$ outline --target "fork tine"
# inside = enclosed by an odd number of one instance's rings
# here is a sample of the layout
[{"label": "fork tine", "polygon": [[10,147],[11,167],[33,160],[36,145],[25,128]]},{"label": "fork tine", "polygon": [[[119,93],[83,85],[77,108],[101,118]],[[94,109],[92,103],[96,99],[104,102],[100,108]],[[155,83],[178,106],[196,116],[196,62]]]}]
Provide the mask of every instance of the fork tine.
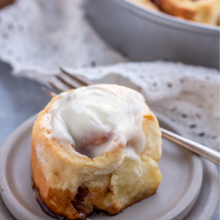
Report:
[{"label": "fork tine", "polygon": [[77,75],[68,73],[68,72],[61,68],[60,67],[61,72],[65,74],[69,77],[76,81],[82,85],[87,86],[93,84],[91,82]]},{"label": "fork tine", "polygon": [[56,78],[61,81],[64,85],[68,86],[70,89],[74,89],[80,87],[80,86],[73,81],[66,81],[68,80],[64,78],[58,75],[57,74]]},{"label": "fork tine", "polygon": [[59,93],[64,92],[64,90],[56,84],[50,81],[49,84],[55,89],[59,91]]},{"label": "fork tine", "polygon": [[56,96],[57,94],[50,90],[44,87],[41,87],[42,90],[47,94],[52,97]]}]

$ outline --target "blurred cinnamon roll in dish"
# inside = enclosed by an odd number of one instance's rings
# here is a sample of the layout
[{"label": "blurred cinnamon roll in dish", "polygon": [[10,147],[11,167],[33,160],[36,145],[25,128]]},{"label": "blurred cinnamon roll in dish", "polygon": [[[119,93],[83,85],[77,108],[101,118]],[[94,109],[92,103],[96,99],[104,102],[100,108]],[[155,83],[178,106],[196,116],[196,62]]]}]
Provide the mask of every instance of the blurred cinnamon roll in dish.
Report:
[{"label": "blurred cinnamon roll in dish", "polygon": [[178,17],[197,22],[214,25],[218,25],[219,23],[220,5],[220,1],[218,0],[153,0],[156,5],[164,12],[175,16]]},{"label": "blurred cinnamon roll in dish", "polygon": [[184,19],[196,22],[212,25],[219,25],[220,13],[220,0],[130,0],[128,1],[133,2],[150,10],[159,11]]},{"label": "blurred cinnamon roll in dish", "polygon": [[111,215],[117,214],[127,207],[155,193],[161,181],[161,174],[158,166],[158,162],[161,156],[161,133],[157,119],[146,104],[143,96],[134,90],[122,86],[106,84],[99,84],[80,88],[62,93],[54,97],[44,110],[40,112],[33,128],[32,137],[32,150],[31,159],[33,179],[36,195],[51,212],[59,216],[63,216],[72,219],[83,219],[95,209],[103,211]]}]

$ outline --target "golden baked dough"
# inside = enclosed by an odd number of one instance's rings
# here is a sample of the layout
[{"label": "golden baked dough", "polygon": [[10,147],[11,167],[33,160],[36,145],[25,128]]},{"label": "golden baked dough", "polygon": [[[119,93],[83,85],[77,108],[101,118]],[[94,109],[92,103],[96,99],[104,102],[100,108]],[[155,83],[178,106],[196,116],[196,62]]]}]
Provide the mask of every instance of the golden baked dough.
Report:
[{"label": "golden baked dough", "polygon": [[214,25],[218,25],[219,24],[219,20],[220,8],[219,0],[153,0],[156,5],[164,12],[174,16],[193,21],[208,24]]},{"label": "golden baked dough", "polygon": [[130,1],[135,3],[136,4],[141,5],[139,6],[143,6],[148,9],[154,11],[160,11],[158,7],[149,0],[130,0]]},{"label": "golden baked dough", "polygon": [[146,140],[143,152],[136,159],[125,156],[123,152],[123,148],[120,144],[113,151],[105,152],[103,156],[98,156],[92,159],[84,155],[70,153],[64,149],[64,145],[54,138],[50,138],[50,130],[46,124],[45,119],[51,111],[53,104],[63,96],[56,96],[51,101],[38,115],[38,118],[34,125],[32,135],[31,160],[33,179],[36,187],[39,191],[41,198],[47,207],[53,212],[71,219],[83,219],[95,209],[102,210],[112,215],[119,213],[123,209],[155,193],[161,181],[161,174],[157,163],[161,156],[161,134],[158,122],[153,113],[149,110],[143,120],[143,129]]}]

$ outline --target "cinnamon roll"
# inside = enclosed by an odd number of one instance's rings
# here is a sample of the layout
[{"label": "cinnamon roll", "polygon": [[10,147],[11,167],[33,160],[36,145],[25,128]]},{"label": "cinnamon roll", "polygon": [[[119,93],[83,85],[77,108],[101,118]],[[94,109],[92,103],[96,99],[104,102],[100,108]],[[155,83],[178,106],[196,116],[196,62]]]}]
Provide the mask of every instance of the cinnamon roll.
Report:
[{"label": "cinnamon roll", "polygon": [[60,216],[64,216],[70,219],[83,219],[95,209],[103,211],[111,215],[117,214],[127,207],[155,193],[161,181],[161,174],[158,166],[158,162],[161,156],[161,133],[157,119],[146,104],[143,96],[139,93],[131,89],[121,86],[115,85],[100,84],[80,88],[62,93],[53,98],[49,104],[38,114],[38,118],[34,125],[32,135],[32,148],[31,160],[33,180],[37,191],[43,202],[47,206],[51,212]]},{"label": "cinnamon roll", "polygon": [[220,1],[218,0],[153,0],[154,3],[164,12],[174,16],[193,21],[208,24],[214,25],[218,25],[219,23],[220,5]]}]

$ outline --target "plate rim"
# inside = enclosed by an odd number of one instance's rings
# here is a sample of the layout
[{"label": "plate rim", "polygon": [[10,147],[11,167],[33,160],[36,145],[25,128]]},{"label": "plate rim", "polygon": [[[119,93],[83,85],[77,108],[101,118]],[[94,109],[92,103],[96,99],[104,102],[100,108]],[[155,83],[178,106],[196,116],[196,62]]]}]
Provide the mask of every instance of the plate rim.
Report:
[{"label": "plate rim", "polygon": [[[0,149],[0,176],[3,178],[0,178],[0,189],[2,198],[7,207],[10,211],[16,218],[29,220],[28,216],[30,216],[30,212],[22,205],[16,200],[11,190],[7,183],[6,174],[6,165],[8,156],[16,141],[20,136],[22,134],[31,127],[32,127],[38,115],[34,115],[21,124],[18,128],[16,128],[12,134],[8,138]],[[193,207],[200,193],[201,188],[203,180],[203,169],[202,162],[199,156],[192,153],[192,157],[193,167],[197,166],[197,171],[194,170],[189,188],[187,193],[185,193],[181,200],[167,213],[158,219],[159,220],[171,219],[176,218],[184,218],[190,211]],[[181,134],[176,125],[169,119],[161,114],[154,111],[154,113],[158,119],[162,121],[174,130],[174,132]],[[195,184],[198,188],[198,192],[191,192]],[[33,217],[33,213],[31,213],[31,217]],[[36,220],[40,218],[36,216]],[[190,202],[188,201],[190,196]]]}]

